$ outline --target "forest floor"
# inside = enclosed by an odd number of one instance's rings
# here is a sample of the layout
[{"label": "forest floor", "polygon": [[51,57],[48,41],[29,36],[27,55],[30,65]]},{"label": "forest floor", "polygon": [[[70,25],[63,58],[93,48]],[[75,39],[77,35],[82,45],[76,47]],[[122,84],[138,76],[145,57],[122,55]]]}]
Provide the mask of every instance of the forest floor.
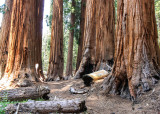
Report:
[{"label": "forest floor", "polygon": [[84,94],[71,94],[70,89],[70,87],[80,88],[84,86],[83,81],[80,79],[76,80],[71,80],[55,82],[48,82],[43,84],[47,86],[51,89],[51,93],[49,94],[50,98],[50,100],[67,99],[72,99],[79,98],[86,101],[87,111],[83,113],[88,114],[160,114],[160,83],[159,83],[150,91],[139,97],[139,98],[136,103],[137,104],[133,104],[132,101],[128,100],[129,99],[124,99],[118,96],[108,96],[104,95],[102,91],[101,86],[103,80],[100,80],[89,87],[82,88],[88,90],[88,92]]}]

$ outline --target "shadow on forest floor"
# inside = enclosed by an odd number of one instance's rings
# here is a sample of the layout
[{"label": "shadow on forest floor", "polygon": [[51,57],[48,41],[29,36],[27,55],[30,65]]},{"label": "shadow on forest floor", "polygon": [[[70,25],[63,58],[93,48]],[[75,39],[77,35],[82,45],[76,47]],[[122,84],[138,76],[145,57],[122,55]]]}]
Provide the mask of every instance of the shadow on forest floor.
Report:
[{"label": "shadow on forest floor", "polygon": [[140,97],[139,98],[137,103],[133,105],[133,104],[130,100],[124,99],[118,96],[107,96],[102,93],[101,89],[101,85],[103,80],[101,80],[95,83],[90,87],[86,87],[83,89],[88,89],[89,91],[88,93],[82,94],[71,94],[70,91],[69,92],[71,86],[73,87],[80,88],[84,86],[83,81],[80,79],[76,80],[69,80],[65,81],[53,82],[44,83],[44,85],[46,85],[51,89],[51,93],[49,94],[50,98],[50,100],[66,99],[70,99],[79,98],[86,100],[87,112],[87,113],[92,114],[135,114],[159,114],[160,112],[160,83],[157,84],[154,89],[146,93]]}]

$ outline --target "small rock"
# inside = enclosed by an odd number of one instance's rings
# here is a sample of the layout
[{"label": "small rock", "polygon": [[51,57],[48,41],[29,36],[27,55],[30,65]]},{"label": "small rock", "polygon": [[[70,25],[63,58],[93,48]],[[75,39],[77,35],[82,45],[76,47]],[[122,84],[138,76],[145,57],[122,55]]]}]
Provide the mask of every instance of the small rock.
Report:
[{"label": "small rock", "polygon": [[140,109],[144,109],[141,107],[137,108]]}]

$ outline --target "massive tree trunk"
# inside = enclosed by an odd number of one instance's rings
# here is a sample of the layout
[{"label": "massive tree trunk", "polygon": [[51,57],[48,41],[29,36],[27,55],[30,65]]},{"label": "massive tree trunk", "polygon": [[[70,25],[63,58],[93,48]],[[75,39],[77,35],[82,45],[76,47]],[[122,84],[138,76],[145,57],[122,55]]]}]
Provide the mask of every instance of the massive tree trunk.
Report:
[{"label": "massive tree trunk", "polygon": [[85,39],[84,41],[85,45],[83,54],[83,58],[82,58],[80,66],[77,72],[76,73],[75,78],[80,78],[83,74],[88,73],[90,73],[91,72],[93,68],[92,68],[93,66],[91,62],[92,60],[93,62],[93,58],[91,58],[91,53],[93,52],[96,36],[95,32],[96,22],[95,24],[96,20],[95,18],[96,10],[96,1],[94,0],[88,0],[86,3],[87,8],[86,6],[85,22],[84,38]]},{"label": "massive tree trunk", "polygon": [[115,59],[114,66],[112,71],[112,75],[106,78],[105,81],[104,85],[107,93],[110,93],[115,94],[115,93],[126,96],[130,96],[131,94],[131,98],[135,98],[142,92],[150,90],[152,86],[156,83],[157,83],[157,79],[160,78],[160,72],[159,67],[160,61],[159,54],[158,39],[156,22],[155,15],[154,0],[118,0],[118,10],[117,8],[118,14],[117,20],[116,41],[116,46]]},{"label": "massive tree trunk", "polygon": [[[68,53],[67,59],[66,74],[65,74],[67,77],[72,76],[72,69],[73,71],[72,66],[73,62],[72,64],[73,58],[73,47],[74,33],[75,19],[75,11],[72,11],[71,12],[71,21],[70,25],[69,38]],[[72,8],[75,10],[75,4],[76,6],[75,0],[72,0]]]},{"label": "massive tree trunk", "polygon": [[78,53],[77,57],[76,70],[77,72],[78,69],[82,58],[83,50],[84,44],[83,46],[84,42],[84,34],[85,20],[86,5],[86,0],[82,0],[81,3],[81,12],[80,27],[80,36],[78,44]]},{"label": "massive tree trunk", "polygon": [[[11,18],[11,24],[9,38],[8,53],[7,66],[6,64],[4,79],[1,81],[6,81],[11,82],[15,79],[18,78],[18,74],[21,72],[25,72],[31,75],[31,80],[34,81],[38,81],[37,75],[35,69],[35,65],[37,58],[42,56],[36,55],[36,48],[38,48],[37,45],[35,45],[37,37],[37,13],[36,15],[37,11],[38,1],[28,0],[13,0],[13,4]],[[41,13],[43,12],[39,12],[39,14]]]},{"label": "massive tree trunk", "polygon": [[39,64],[38,65],[37,73],[40,79],[41,77],[44,81],[45,78],[43,73],[42,62],[42,56],[41,58],[42,54],[42,31],[43,25],[42,21],[43,23],[43,18],[44,4],[44,0],[38,0],[37,2],[37,6],[35,7],[37,7],[36,11],[37,9],[36,16],[37,20],[36,25],[37,23],[36,28],[37,26],[36,30],[38,31],[36,31],[37,33],[35,45],[36,45],[35,51],[36,55],[35,59],[36,58],[35,64]]},{"label": "massive tree trunk", "polygon": [[52,25],[51,38],[50,55],[49,64],[48,73],[48,77],[46,81],[52,81],[56,79],[58,76],[61,80],[63,77],[63,70],[64,66],[62,65],[64,65],[63,54],[63,0],[54,0],[53,3],[53,12]]},{"label": "massive tree trunk", "polygon": [[12,9],[13,1],[11,0],[6,0],[5,5],[6,3],[6,6],[7,10],[6,8],[5,12],[3,16],[2,23],[1,29],[2,27],[0,34],[0,79],[3,77],[7,61],[8,53],[8,47],[9,35],[11,23],[11,17]]},{"label": "massive tree trunk", "polygon": [[84,74],[99,70],[101,67],[109,61],[113,59],[114,55],[114,12],[114,1],[112,0],[107,0],[109,1],[104,0],[98,1],[89,0],[86,4],[87,8],[86,6],[85,26],[84,35],[84,48],[83,57],[79,68],[76,74],[76,78],[79,78],[83,76]]},{"label": "massive tree trunk", "polygon": [[101,0],[101,1],[96,3],[96,45],[95,43],[96,47],[95,52],[97,54],[93,55],[95,56],[95,61],[96,67],[95,65],[95,70],[102,69],[106,66],[104,66],[107,62],[107,64],[112,65],[113,60],[114,56],[114,43],[115,19],[114,5],[114,1],[112,0]]}]

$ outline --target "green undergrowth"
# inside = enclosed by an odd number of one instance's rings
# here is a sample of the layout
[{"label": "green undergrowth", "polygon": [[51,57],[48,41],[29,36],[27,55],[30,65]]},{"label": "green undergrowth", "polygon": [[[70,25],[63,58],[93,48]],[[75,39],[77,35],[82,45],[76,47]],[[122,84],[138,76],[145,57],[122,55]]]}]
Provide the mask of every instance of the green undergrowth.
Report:
[{"label": "green undergrowth", "polygon": [[[29,100],[17,101],[9,101],[6,99],[8,98],[4,99],[1,101],[0,102],[0,114],[5,114],[5,107],[10,104],[23,103],[27,102]],[[35,101],[43,101],[45,100],[38,98],[40,99],[36,99]]]}]

